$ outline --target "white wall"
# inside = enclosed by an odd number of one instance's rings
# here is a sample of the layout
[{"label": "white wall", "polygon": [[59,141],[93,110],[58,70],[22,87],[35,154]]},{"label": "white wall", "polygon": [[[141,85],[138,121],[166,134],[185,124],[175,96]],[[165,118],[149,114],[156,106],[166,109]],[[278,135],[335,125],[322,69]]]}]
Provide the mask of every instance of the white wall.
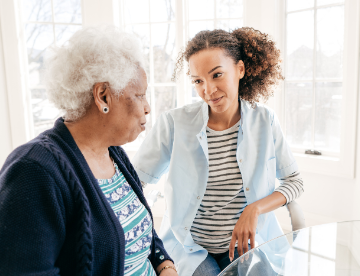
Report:
[{"label": "white wall", "polygon": [[[7,90],[6,83],[6,79],[4,63],[3,40],[1,30],[0,32],[0,168],[8,155],[12,149],[12,144],[10,124],[10,120],[8,106]],[[0,21],[0,31],[1,29],[1,19]]]}]

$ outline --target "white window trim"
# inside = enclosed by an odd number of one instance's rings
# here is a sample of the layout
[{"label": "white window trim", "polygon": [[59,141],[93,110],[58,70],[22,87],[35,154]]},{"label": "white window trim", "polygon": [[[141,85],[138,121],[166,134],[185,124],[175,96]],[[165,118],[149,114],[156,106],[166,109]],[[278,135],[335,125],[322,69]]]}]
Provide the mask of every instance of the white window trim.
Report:
[{"label": "white window trim", "polygon": [[27,92],[26,57],[26,53],[24,49],[25,44],[22,25],[21,24],[21,15],[18,1],[8,0],[2,0],[1,3],[0,10],[1,30],[2,34],[5,68],[6,84],[9,112],[12,146],[15,148],[28,141],[31,137],[32,129],[33,125],[31,109],[29,104],[30,102],[29,93]]},{"label": "white window trim", "polygon": [[[300,171],[315,173],[347,178],[351,179],[355,177],[355,160],[357,113],[357,106],[359,86],[358,87],[359,77],[359,46],[360,22],[359,18],[360,12],[360,2],[356,0],[345,0],[345,16],[344,51],[343,92],[341,118],[341,137],[340,152],[339,156],[324,155],[318,156],[312,155],[308,155],[298,152],[294,148],[293,153],[299,165]],[[285,33],[286,29],[285,20],[285,0],[279,0],[280,28],[281,37],[279,46],[283,55],[285,47]],[[279,117],[281,124],[285,127],[284,107],[285,109],[284,96],[284,84],[280,92],[275,95],[275,110]]]}]

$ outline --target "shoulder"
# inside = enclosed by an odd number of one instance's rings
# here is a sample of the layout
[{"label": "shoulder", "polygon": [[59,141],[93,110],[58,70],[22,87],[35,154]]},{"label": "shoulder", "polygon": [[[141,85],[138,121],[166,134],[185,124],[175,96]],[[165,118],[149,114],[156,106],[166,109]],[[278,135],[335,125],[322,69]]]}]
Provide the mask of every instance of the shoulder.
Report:
[{"label": "shoulder", "polygon": [[34,139],[20,146],[13,150],[7,158],[1,170],[1,172],[7,167],[15,163],[22,162],[32,162],[36,163],[41,166],[47,166],[55,161],[55,160],[52,154],[46,147],[45,137],[42,134]]},{"label": "shoulder", "polygon": [[260,103],[255,103],[255,106],[250,106],[252,105],[248,102],[244,100],[242,100],[242,106],[241,104],[242,112],[246,120],[254,120],[259,121],[259,120],[270,124],[271,125],[272,125],[274,118],[275,113],[274,112],[271,108],[264,104]]},{"label": "shoulder", "polygon": [[51,197],[54,202],[62,202],[62,195],[67,196],[68,194],[67,183],[64,179],[57,162],[53,155],[43,144],[43,140],[38,137],[33,140],[17,148],[9,155],[0,171],[0,192],[7,191],[1,195],[1,200],[11,200],[21,194],[25,194],[34,200],[43,198],[47,196]]},{"label": "shoulder", "polygon": [[166,116],[178,119],[179,118],[192,118],[201,112],[204,102],[203,101],[199,101],[194,103],[185,105],[179,108],[177,108],[170,110],[166,112],[165,113]]},{"label": "shoulder", "polygon": [[[207,104],[201,101],[195,103],[189,104],[182,107],[170,110],[162,114],[159,121],[165,126],[167,125],[173,133],[175,129],[185,131],[185,130],[198,133],[202,127],[206,119],[207,113]],[[206,112],[203,111],[206,109]]]}]

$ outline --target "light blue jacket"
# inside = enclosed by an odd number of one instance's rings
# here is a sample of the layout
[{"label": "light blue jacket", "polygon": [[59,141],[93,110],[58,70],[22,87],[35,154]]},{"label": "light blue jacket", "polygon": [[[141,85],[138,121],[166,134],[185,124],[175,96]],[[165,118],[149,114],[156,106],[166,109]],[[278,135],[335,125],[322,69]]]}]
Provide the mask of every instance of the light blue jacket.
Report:
[{"label": "light blue jacket", "polygon": [[[194,242],[191,236],[190,229],[205,192],[208,178],[209,162],[206,129],[208,121],[208,105],[204,102],[197,102],[162,114],[157,120],[155,125],[148,135],[135,156],[132,162],[141,180],[147,183],[157,183],[161,176],[168,172],[168,177],[165,187],[165,195],[167,210],[161,226],[160,235],[167,251],[174,260],[180,276],[191,276],[200,263],[206,258],[207,252],[204,248]],[[259,103],[254,110],[247,101],[241,100],[241,124],[239,129],[236,156],[242,176],[245,194],[248,205],[273,193],[275,186],[275,177],[280,178],[288,175],[298,170],[297,164],[283,135],[278,119],[274,112]],[[283,234],[274,214],[270,212],[259,216],[256,239],[257,243],[261,244]],[[269,252],[265,252],[270,258],[277,249],[268,247]]]}]

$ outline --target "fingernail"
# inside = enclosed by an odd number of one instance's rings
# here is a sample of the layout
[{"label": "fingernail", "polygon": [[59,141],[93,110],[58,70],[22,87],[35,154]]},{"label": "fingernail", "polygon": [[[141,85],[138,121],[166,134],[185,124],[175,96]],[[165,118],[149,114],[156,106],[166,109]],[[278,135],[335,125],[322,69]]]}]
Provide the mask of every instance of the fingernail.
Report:
[{"label": "fingernail", "polygon": [[233,258],[231,256],[230,258],[230,262],[232,262]]}]

